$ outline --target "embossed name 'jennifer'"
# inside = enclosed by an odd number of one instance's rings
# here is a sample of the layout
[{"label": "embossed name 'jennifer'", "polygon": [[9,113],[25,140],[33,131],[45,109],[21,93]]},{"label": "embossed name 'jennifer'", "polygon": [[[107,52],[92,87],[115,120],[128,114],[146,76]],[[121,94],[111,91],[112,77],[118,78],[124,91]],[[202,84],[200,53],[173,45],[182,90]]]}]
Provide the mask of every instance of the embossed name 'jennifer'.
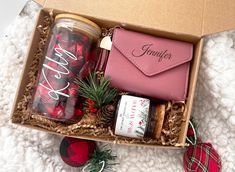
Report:
[{"label": "embossed name 'jennifer'", "polygon": [[170,60],[172,57],[171,53],[168,52],[168,50],[153,50],[152,48],[153,44],[146,44],[142,46],[141,50],[136,50],[135,48],[132,52],[132,55],[135,57],[141,57],[145,55],[154,56],[154,57],[158,57],[158,62],[160,62],[164,59],[166,60]]}]

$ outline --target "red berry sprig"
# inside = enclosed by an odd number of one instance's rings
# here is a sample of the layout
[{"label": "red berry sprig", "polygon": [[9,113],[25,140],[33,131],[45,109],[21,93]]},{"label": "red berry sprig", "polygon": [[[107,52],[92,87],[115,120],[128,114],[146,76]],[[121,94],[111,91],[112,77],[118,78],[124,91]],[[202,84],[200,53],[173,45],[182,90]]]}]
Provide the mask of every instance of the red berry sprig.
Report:
[{"label": "red berry sprig", "polygon": [[86,104],[87,102],[89,112],[92,113],[96,113],[97,112],[97,108],[95,108],[95,102],[93,100],[89,99],[87,99]]}]

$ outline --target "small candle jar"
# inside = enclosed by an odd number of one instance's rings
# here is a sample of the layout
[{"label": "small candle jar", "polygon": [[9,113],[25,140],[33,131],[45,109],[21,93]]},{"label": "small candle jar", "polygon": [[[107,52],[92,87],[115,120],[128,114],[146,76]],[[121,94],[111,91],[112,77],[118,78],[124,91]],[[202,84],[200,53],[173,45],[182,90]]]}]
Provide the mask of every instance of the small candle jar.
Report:
[{"label": "small candle jar", "polygon": [[161,104],[155,105],[157,104],[149,101],[151,100],[144,98],[127,95],[123,95],[121,98],[117,107],[116,118],[114,133],[117,135],[134,138],[138,138],[138,139],[146,137],[155,138],[159,139],[158,138],[160,137],[161,129],[163,123],[165,111],[165,105]]},{"label": "small candle jar", "polygon": [[78,86],[73,82],[76,76],[81,79],[87,76],[90,71],[94,68],[96,61],[96,53],[98,41],[101,34],[101,30],[99,26],[86,18],[80,16],[69,14],[60,14],[55,17],[55,21],[52,28],[41,69],[39,71],[39,76],[32,103],[32,110],[52,119],[63,121],[74,120],[83,114],[82,109],[83,99],[77,95]]}]

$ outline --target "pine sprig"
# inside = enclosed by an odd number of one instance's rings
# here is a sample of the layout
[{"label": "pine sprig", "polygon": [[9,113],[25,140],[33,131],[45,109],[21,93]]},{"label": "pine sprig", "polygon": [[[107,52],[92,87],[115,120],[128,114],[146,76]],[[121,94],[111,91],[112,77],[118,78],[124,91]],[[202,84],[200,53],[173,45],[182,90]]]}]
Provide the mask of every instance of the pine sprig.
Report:
[{"label": "pine sprig", "polygon": [[119,164],[114,162],[112,163],[108,162],[110,161],[114,161],[116,158],[117,157],[112,155],[112,151],[111,149],[107,149],[105,150],[96,150],[89,161],[88,162],[89,165],[88,168],[90,172],[99,172],[101,170],[102,166],[101,162],[103,161],[105,163],[104,165],[104,169],[111,169],[112,167],[113,166]]},{"label": "pine sprig", "polygon": [[116,89],[111,87],[110,84],[110,80],[105,78],[102,76],[98,79],[97,75],[96,73],[92,73],[84,80],[79,79],[75,79],[75,83],[79,85],[80,89],[79,87],[78,94],[81,96],[85,98],[90,99],[95,102],[95,106],[98,108],[100,108],[104,105],[108,104],[112,101],[114,100],[114,99],[117,95],[117,91]]}]

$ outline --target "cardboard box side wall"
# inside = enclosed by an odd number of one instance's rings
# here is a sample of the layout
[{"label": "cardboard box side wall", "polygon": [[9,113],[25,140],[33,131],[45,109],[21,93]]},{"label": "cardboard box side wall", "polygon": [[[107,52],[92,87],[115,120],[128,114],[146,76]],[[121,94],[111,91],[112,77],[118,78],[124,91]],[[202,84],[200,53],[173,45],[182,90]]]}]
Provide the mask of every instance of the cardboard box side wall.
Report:
[{"label": "cardboard box side wall", "polygon": [[192,110],[193,103],[196,87],[197,80],[200,64],[202,48],[203,48],[203,39],[201,39],[194,47],[194,57],[191,63],[191,67],[189,81],[188,95],[187,100],[186,109],[184,113],[185,123],[184,121],[181,127],[181,131],[179,139],[179,143],[185,143],[186,139],[187,132],[188,130],[188,126]]},{"label": "cardboard box side wall", "polygon": [[151,148],[155,148],[158,147],[156,148],[167,149],[178,149],[183,148],[179,145],[180,146],[170,146],[156,145],[158,146],[154,145],[150,145],[134,143],[131,144],[123,142],[116,142],[100,138],[87,136],[78,136],[80,137],[76,136],[66,135],[58,133],[52,132],[48,130],[42,128],[29,125],[19,124],[17,124],[23,126],[21,127],[26,127],[31,129],[40,131],[49,133],[50,134],[54,134],[52,135],[56,134],[56,135],[65,137],[65,136],[77,138],[88,140],[92,140],[106,143],[114,144],[118,144],[128,146],[138,146]]},{"label": "cardboard box side wall", "polygon": [[[190,74],[189,87],[188,98],[186,108],[186,110],[184,114],[185,120],[182,125],[181,130],[179,142],[181,145],[185,145],[186,134],[188,123],[192,107],[193,98],[196,85],[198,69],[199,69],[200,58],[202,43],[203,41],[199,39],[194,45],[195,45],[194,56],[192,64],[192,66]],[[18,89],[18,93],[15,100],[12,115],[14,115],[14,111],[16,110],[18,102],[23,98],[23,94],[28,80],[28,74],[30,69],[30,65],[32,61],[38,45],[39,39],[39,33],[35,26],[35,30],[32,39],[31,44],[29,47],[29,51],[25,64],[20,84]],[[40,11],[38,19],[36,23],[37,26],[43,22],[43,18],[45,14],[45,12],[50,12],[46,9],[43,9],[45,10]],[[101,141],[105,142],[108,141],[103,138],[101,139],[94,137],[73,136],[73,137],[84,138],[92,140]],[[34,127],[27,125],[27,127],[34,128],[49,132],[39,127]],[[158,31],[154,31],[154,35],[158,35]],[[157,145],[153,147],[160,147]],[[141,32],[141,30],[143,28],[139,28]],[[185,35],[179,35],[182,37]],[[144,144],[140,146],[146,146]],[[151,148],[154,145],[150,145]],[[53,132],[55,134],[59,134],[54,132]],[[55,11],[58,12],[60,11]],[[141,144],[136,144],[139,145]],[[159,146],[162,147],[164,146]]]}]

